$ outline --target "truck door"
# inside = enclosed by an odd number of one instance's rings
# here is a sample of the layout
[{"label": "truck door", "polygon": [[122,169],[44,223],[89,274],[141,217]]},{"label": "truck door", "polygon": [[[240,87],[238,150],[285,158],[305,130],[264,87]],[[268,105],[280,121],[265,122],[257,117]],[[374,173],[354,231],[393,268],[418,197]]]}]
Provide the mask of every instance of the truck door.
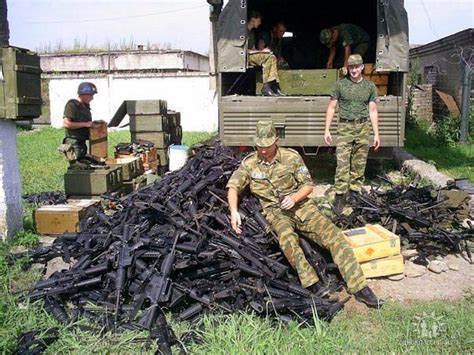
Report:
[{"label": "truck door", "polygon": [[217,41],[218,69],[219,72],[246,72],[247,32],[247,0],[229,0],[222,12],[219,18],[217,29],[218,43]]},{"label": "truck door", "polygon": [[409,51],[408,28],[408,19],[406,10],[404,8],[404,0],[378,0],[377,50],[376,57],[376,70],[381,71],[408,72],[409,68],[408,57]]}]

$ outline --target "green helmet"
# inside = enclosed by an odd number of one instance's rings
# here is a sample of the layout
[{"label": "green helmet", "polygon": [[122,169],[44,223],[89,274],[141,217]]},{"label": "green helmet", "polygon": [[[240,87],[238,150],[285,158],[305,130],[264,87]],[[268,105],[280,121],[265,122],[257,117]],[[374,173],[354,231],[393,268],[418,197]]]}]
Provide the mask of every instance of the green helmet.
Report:
[{"label": "green helmet", "polygon": [[330,47],[331,45],[331,40],[332,34],[330,29],[326,28],[322,30],[321,31],[319,37],[320,40],[325,46]]}]

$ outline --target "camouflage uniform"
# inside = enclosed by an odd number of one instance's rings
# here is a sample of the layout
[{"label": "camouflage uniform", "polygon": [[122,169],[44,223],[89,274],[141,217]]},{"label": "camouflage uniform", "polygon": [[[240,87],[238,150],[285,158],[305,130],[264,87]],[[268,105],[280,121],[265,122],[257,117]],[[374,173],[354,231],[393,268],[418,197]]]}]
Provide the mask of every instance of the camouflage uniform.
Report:
[{"label": "camouflage uniform", "polygon": [[361,82],[356,83],[347,77],[336,83],[336,87],[331,96],[332,99],[337,99],[339,106],[339,115],[340,121],[338,125],[337,132],[338,136],[336,153],[337,159],[337,166],[335,180],[335,190],[337,194],[344,194],[349,189],[356,192],[360,192],[364,179],[364,175],[369,147],[369,143],[370,127],[368,107],[369,102],[376,102],[377,98],[376,84],[363,78]]},{"label": "camouflage uniform", "polygon": [[356,25],[352,24],[341,24],[335,27],[339,33],[338,44],[344,47],[350,45],[351,47],[351,54],[360,54],[363,58],[369,47],[369,35],[360,27]]},{"label": "camouflage uniform", "polygon": [[312,200],[306,199],[296,204],[293,208],[286,210],[280,209],[280,199],[297,191],[304,186],[313,184],[311,176],[300,155],[292,149],[278,147],[273,162],[265,162],[258,157],[257,152],[251,154],[243,160],[240,166],[232,175],[227,185],[228,188],[233,188],[240,192],[249,184],[251,192],[257,196],[263,208],[264,214],[279,238],[279,245],[289,262],[297,271],[303,287],[309,287],[318,281],[317,274],[308,262],[299,244],[299,237],[295,230],[299,232],[307,238],[328,249],[348,286],[350,292],[355,293],[367,285],[361,269],[342,232],[327,218],[320,213]]},{"label": "camouflage uniform", "polygon": [[[250,65],[262,67],[262,75],[263,83],[274,81],[279,82],[277,67],[277,58],[273,53],[269,52],[257,51],[259,52],[248,53],[248,62]],[[255,46],[255,33],[253,29],[249,32],[248,39],[248,50],[254,50]]]},{"label": "camouflage uniform", "polygon": [[[87,147],[86,142],[89,138],[89,128],[79,128],[77,129],[65,129],[65,136],[63,143],[72,145],[77,161],[83,157],[87,154]],[[74,122],[87,122],[92,121],[90,106],[79,101],[75,99],[71,99],[66,104],[63,117],[68,118]]]}]

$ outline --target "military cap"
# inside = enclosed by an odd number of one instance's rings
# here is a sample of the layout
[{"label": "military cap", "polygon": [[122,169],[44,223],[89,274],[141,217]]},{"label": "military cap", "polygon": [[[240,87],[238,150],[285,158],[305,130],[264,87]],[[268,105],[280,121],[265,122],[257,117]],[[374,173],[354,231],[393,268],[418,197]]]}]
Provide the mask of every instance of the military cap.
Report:
[{"label": "military cap", "polygon": [[264,148],[264,147],[268,147],[275,143],[277,139],[276,129],[271,121],[258,121],[256,127],[256,133],[255,142],[256,146]]},{"label": "military cap", "polygon": [[363,60],[361,56],[362,55],[357,54],[353,54],[349,56],[348,61],[348,65],[358,65],[363,64]]},{"label": "military cap", "polygon": [[332,34],[330,29],[326,28],[326,29],[321,30],[319,37],[319,38],[321,42],[322,43],[328,47],[332,46],[331,45],[331,40]]}]

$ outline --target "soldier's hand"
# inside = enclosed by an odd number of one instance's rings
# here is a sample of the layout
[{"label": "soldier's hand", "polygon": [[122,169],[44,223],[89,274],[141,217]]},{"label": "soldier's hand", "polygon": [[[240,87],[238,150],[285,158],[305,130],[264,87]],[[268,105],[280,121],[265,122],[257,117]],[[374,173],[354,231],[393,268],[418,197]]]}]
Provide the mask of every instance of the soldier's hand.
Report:
[{"label": "soldier's hand", "polygon": [[231,226],[234,231],[238,234],[240,235],[242,232],[241,227],[240,229],[241,223],[241,217],[237,209],[232,209],[230,210],[231,218]]},{"label": "soldier's hand", "polygon": [[342,67],[340,68],[342,69],[340,69],[343,76],[346,76],[348,74],[348,70],[346,66]]},{"label": "soldier's hand", "polygon": [[287,195],[283,200],[280,205],[281,208],[286,210],[289,209],[290,209],[295,205],[295,201],[293,199],[290,195]]},{"label": "soldier's hand", "polygon": [[329,131],[325,131],[324,136],[324,140],[327,145],[330,145],[332,141],[332,139],[331,135]]},{"label": "soldier's hand", "polygon": [[377,151],[379,149],[380,145],[380,140],[379,135],[375,135],[374,137],[373,146],[375,151]]}]

